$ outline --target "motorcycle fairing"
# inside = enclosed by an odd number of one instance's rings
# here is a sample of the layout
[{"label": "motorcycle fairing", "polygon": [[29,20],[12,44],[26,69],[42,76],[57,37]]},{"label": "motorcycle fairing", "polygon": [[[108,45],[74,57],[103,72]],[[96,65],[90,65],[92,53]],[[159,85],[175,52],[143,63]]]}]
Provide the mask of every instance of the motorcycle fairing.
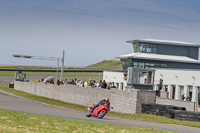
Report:
[{"label": "motorcycle fairing", "polygon": [[104,109],[104,106],[103,105],[99,105],[98,107],[94,109],[93,113],[94,114],[92,115],[97,117],[100,111],[103,110],[101,111],[106,111],[101,109]]}]

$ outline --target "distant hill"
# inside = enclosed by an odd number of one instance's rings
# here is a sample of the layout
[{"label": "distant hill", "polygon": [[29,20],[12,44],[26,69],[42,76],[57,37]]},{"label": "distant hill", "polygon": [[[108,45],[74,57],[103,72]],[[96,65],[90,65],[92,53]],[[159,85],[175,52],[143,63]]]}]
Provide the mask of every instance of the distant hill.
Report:
[{"label": "distant hill", "polygon": [[103,61],[102,61],[98,63],[87,66],[86,68],[91,69],[107,70],[122,70],[122,66],[120,61],[118,60],[105,60]]},{"label": "distant hill", "polygon": [[[94,64],[84,67],[79,68],[75,67],[64,67],[64,70],[122,70],[122,66],[120,61],[118,60],[105,60],[100,62],[99,62],[95,64]],[[53,67],[37,66],[12,66],[6,65],[2,65],[1,64],[0,69],[15,69],[22,70],[20,69],[24,70],[22,69],[29,70],[57,70],[57,67]],[[61,69],[59,66],[59,70]]]}]

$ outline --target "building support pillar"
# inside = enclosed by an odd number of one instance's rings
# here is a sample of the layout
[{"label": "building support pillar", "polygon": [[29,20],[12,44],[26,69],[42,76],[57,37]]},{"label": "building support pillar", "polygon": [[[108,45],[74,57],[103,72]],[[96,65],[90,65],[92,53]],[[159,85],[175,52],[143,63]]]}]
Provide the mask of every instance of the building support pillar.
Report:
[{"label": "building support pillar", "polygon": [[184,88],[184,93],[185,99],[184,99],[186,102],[186,99],[189,94],[189,90],[188,85],[185,85]]},{"label": "building support pillar", "polygon": [[192,99],[191,100],[192,102],[196,102],[197,100],[197,95],[198,91],[196,86],[193,86],[192,95]]},{"label": "building support pillar", "polygon": [[169,95],[169,99],[172,99],[172,87],[174,87],[170,84],[168,85],[169,89],[168,87]]},{"label": "building support pillar", "polygon": [[175,100],[180,100],[180,89],[179,85],[174,86],[176,87],[175,90]]}]

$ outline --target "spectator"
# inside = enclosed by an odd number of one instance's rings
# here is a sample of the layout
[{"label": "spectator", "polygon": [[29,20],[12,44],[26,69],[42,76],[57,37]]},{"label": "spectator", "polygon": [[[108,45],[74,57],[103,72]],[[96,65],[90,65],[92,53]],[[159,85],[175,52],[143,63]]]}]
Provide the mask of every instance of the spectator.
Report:
[{"label": "spectator", "polygon": [[112,83],[110,81],[108,84],[108,89],[110,89],[112,85]]},{"label": "spectator", "polygon": [[83,79],[82,84],[84,88],[84,85],[85,81]]},{"label": "spectator", "polygon": [[184,92],[181,97],[183,101],[185,99]]},{"label": "spectator", "polygon": [[51,81],[51,84],[54,84],[54,77]]},{"label": "spectator", "polygon": [[89,86],[92,86],[92,81],[93,80],[89,79]]},{"label": "spectator", "polygon": [[50,85],[52,81],[52,80],[50,77],[49,82]]},{"label": "spectator", "polygon": [[191,101],[191,98],[189,94],[186,99],[187,101]]},{"label": "spectator", "polygon": [[72,84],[75,85],[75,82],[72,78]]},{"label": "spectator", "polygon": [[99,82],[96,82],[96,87],[100,87],[99,84]]},{"label": "spectator", "polygon": [[29,78],[27,78],[26,82],[29,82]]},{"label": "spectator", "polygon": [[71,84],[70,78],[68,81],[68,84]]},{"label": "spectator", "polygon": [[107,84],[104,79],[103,82],[101,86],[101,88],[106,88],[107,86]]},{"label": "spectator", "polygon": [[57,83],[57,85],[60,85],[60,80],[58,78]]},{"label": "spectator", "polygon": [[87,87],[88,85],[87,81],[84,81],[84,87]]},{"label": "spectator", "polygon": [[66,85],[67,83],[67,77],[64,82]]},{"label": "spectator", "polygon": [[99,87],[103,86],[102,85],[102,80],[100,80]]},{"label": "spectator", "polygon": [[77,79],[75,77],[74,84],[75,86],[77,82]]},{"label": "spectator", "polygon": [[79,86],[83,86],[84,82],[80,80],[79,82]]}]

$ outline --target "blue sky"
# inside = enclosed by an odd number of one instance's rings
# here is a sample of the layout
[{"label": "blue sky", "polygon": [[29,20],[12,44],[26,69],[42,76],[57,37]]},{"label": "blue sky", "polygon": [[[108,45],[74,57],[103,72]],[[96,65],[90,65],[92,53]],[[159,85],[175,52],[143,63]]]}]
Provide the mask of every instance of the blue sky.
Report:
[{"label": "blue sky", "polygon": [[199,37],[200,35],[200,0],[16,0],[0,0],[0,64],[17,65],[35,65],[56,66],[57,62],[34,60],[12,58],[12,54],[18,54],[39,56],[62,57],[62,51],[65,50],[65,66],[85,66],[96,63],[103,60],[114,59],[119,55],[126,54],[133,52],[131,44],[126,43],[127,40],[140,39],[145,39],[149,38],[154,39],[160,39],[182,41],[196,43],[200,43]]}]

